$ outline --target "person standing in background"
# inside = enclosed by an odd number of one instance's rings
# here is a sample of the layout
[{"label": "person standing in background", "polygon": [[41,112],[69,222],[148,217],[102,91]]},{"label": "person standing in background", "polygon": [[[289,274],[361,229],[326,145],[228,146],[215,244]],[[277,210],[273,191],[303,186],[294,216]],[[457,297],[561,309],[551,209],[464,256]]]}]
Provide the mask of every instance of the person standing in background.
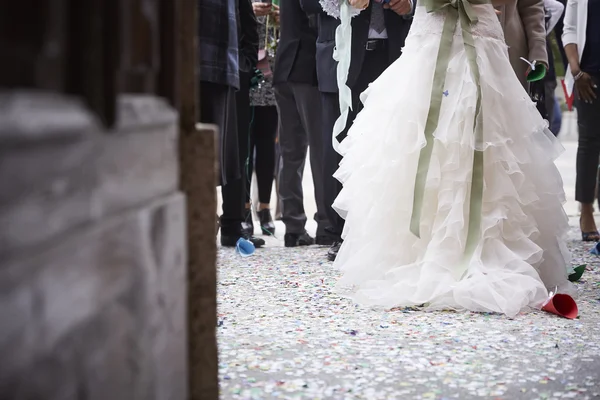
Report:
[{"label": "person standing in background", "polygon": [[[387,67],[400,57],[402,48],[410,28],[414,7],[411,0],[392,0],[387,5],[372,0],[368,7],[352,20],[352,55],[347,84],[352,91],[353,107],[348,119],[346,129],[336,140],[342,141],[361,107],[359,96]],[[319,33],[317,43],[317,73],[323,108],[323,121],[321,132],[324,148],[324,181],[325,199],[330,225],[326,230],[334,242],[328,253],[328,259],[333,262],[342,243],[341,237],[344,225],[344,221],[332,207],[333,202],[340,192],[343,185],[332,176],[337,169],[342,158],[333,148],[332,139],[333,126],[340,115],[337,75],[337,63],[333,58],[335,43],[335,33],[340,20],[335,17],[327,14],[320,0],[300,0],[305,13],[318,16],[319,24]],[[333,5],[339,10],[339,3]]]},{"label": "person standing in background", "polygon": [[318,0],[300,0],[301,9],[308,15],[317,16],[318,36],[316,40],[316,69],[322,109],[320,133],[323,146],[323,162],[322,166],[324,206],[327,217],[328,224],[323,230],[325,235],[331,243],[331,247],[337,246],[341,238],[336,227],[343,226],[343,221],[331,207],[333,202],[332,193],[338,191],[337,187],[340,183],[332,176],[335,169],[330,164],[334,162],[340,162],[336,156],[332,162],[332,152],[336,154],[332,147],[331,137],[334,124],[340,114],[336,70],[337,64],[333,58],[333,54],[335,46],[335,32],[340,20],[325,14]]},{"label": "person standing in background", "polygon": [[[560,18],[558,19],[554,28],[555,36],[562,63],[566,71],[568,62],[564,47],[562,40],[563,29],[564,25],[564,17],[565,13],[564,11]],[[566,0],[558,0],[562,5],[566,7]]]},{"label": "person standing in background", "polygon": [[317,34],[315,21],[310,19],[303,11],[298,0],[280,0],[280,41],[277,49],[274,76],[273,80],[280,121],[279,140],[281,155],[281,164],[279,172],[279,193],[282,204],[282,219],[286,227],[285,247],[307,246],[315,243],[315,239],[308,234],[305,228],[307,217],[304,210],[302,180],[308,148],[310,145],[310,163],[312,172],[317,210],[315,218],[317,225],[316,244],[325,245],[330,244],[325,233],[325,228],[328,224],[323,194],[322,164],[323,154],[323,143],[321,133],[321,103],[317,84],[315,55]]},{"label": "person standing in background", "polygon": [[235,91],[239,89],[240,84],[239,75],[239,53],[237,27],[237,0],[198,0],[197,5],[199,10],[198,27],[198,48],[200,84],[200,121],[217,125],[219,129],[219,184],[223,187],[227,182],[240,178],[240,163],[237,142],[237,133],[235,101]]},{"label": "person standing in background", "polygon": [[[252,80],[250,91],[251,119],[250,128],[249,157],[246,166],[247,189],[251,187],[253,172],[256,171],[259,204],[255,207],[260,223],[261,231],[266,235],[275,235],[275,226],[271,215],[270,206],[276,161],[276,138],[278,127],[278,114],[276,106],[275,95],[272,84],[275,51],[279,28],[279,11],[276,5],[258,0],[252,0],[253,10],[258,20],[259,38],[258,65]],[[246,220],[251,233],[255,230],[252,220],[251,197],[251,191],[247,190],[245,208]]]},{"label": "person standing in background", "polygon": [[551,35],[557,23],[564,14],[564,5],[556,0],[544,0],[544,4],[547,36],[546,45],[548,57],[548,72],[544,78],[545,100],[545,104],[548,116],[548,120],[551,132],[556,136],[559,134],[562,120],[560,107],[556,98],[555,93],[557,86],[557,80],[556,71],[551,43]]},{"label": "person standing in background", "polygon": [[243,226],[244,218],[244,191],[243,160],[247,150],[238,134],[238,119],[236,101],[236,90],[243,90],[240,79],[240,71],[248,69],[253,62],[251,52],[257,53],[257,32],[255,36],[255,50],[248,50],[252,45],[252,31],[256,32],[256,22],[251,6],[250,0],[198,0],[197,5],[199,9],[198,34],[200,89],[200,122],[215,124],[219,129],[219,158],[220,172],[219,178],[223,199],[223,212],[220,218],[221,236],[221,246],[234,247],[240,237],[251,240],[257,248],[264,244],[263,240],[248,236]]},{"label": "person standing in background", "polygon": [[531,62],[535,61],[544,65],[547,70],[548,66],[548,55],[546,49],[546,37],[545,16],[543,0],[511,0],[504,5],[497,7],[499,11],[499,18],[504,32],[506,44],[508,45],[508,49],[510,62],[518,78],[521,82],[524,88],[528,91],[529,87],[527,80],[527,76],[530,70],[529,65],[520,58],[522,57]]},{"label": "person standing in background", "polygon": [[575,100],[578,113],[578,125],[579,135],[577,157],[576,198],[581,204],[580,226],[582,235],[582,240],[588,242],[599,241],[600,237],[593,215],[594,208],[593,204],[596,196],[597,180],[600,151],[600,105],[598,84],[600,84],[600,0],[569,0],[566,7],[563,34],[562,38],[569,64],[565,81],[568,96],[575,94]]},{"label": "person standing in background", "polygon": [[[235,210],[235,216],[241,215],[243,219],[242,224],[243,238],[247,238],[258,248],[265,244],[264,240],[253,236],[252,219],[248,219],[245,206],[250,190],[250,185],[247,181],[247,167],[251,158],[250,138],[251,132],[250,127],[252,123],[252,112],[250,104],[250,94],[251,80],[254,75],[258,60],[259,37],[258,30],[258,23],[250,0],[237,0],[238,4],[239,67],[240,87],[236,94],[238,142],[241,164],[241,179],[234,182],[236,183],[225,190],[223,198],[224,215],[228,216],[229,210]],[[228,245],[240,238],[235,235],[226,235],[225,240],[222,233],[221,239],[222,245],[226,240]]]}]

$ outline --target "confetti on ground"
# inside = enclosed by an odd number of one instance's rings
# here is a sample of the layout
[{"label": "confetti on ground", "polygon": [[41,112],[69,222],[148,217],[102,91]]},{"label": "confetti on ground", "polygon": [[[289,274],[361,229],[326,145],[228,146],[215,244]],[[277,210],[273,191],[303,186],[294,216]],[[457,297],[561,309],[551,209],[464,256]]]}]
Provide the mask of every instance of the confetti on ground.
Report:
[{"label": "confetti on ground", "polygon": [[269,247],[257,250],[254,256],[243,259],[231,249],[221,249],[219,253],[218,318],[219,364],[221,399],[434,399],[441,400],[478,398],[499,399],[600,399],[600,260],[589,252],[593,245],[577,241],[578,230],[573,229],[569,243],[573,256],[573,266],[588,263],[588,267],[578,284],[580,317],[574,321],[541,312],[530,312],[511,319],[495,314],[441,312],[423,312],[416,309],[400,309],[384,312],[363,308],[331,291],[340,273],[326,259],[326,249],[318,247],[300,248]]}]

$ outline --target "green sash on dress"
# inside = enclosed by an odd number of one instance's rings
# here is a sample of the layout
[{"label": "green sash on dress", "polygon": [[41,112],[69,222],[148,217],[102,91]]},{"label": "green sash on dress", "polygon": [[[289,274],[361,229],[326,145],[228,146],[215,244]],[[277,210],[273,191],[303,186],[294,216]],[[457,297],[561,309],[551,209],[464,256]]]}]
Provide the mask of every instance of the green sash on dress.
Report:
[{"label": "green sash on dress", "polygon": [[460,22],[465,50],[470,69],[477,88],[477,96],[474,126],[475,144],[472,179],[470,198],[468,230],[462,266],[459,277],[465,272],[479,240],[481,228],[483,185],[483,141],[480,76],[476,58],[476,50],[471,28],[479,21],[472,4],[490,4],[490,0],[423,0],[428,13],[446,11],[446,16],[436,63],[429,111],[425,128],[426,145],[421,151],[419,160],[414,192],[413,209],[411,217],[410,229],[413,234],[420,238],[420,224],[426,183],[434,142],[433,132],[437,129],[445,87],[446,76],[449,63],[456,25]]}]

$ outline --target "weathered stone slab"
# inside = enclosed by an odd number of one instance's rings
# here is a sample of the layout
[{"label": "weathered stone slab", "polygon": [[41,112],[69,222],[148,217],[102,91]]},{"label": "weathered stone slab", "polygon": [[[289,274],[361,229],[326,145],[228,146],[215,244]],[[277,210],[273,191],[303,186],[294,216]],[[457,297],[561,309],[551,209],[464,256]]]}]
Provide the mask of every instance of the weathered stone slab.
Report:
[{"label": "weathered stone slab", "polygon": [[81,101],[76,98],[48,92],[29,90],[2,90],[0,94],[0,149],[5,149],[31,145],[37,146],[49,142],[61,142],[79,140],[89,136],[90,132],[99,129],[96,119],[86,110]]},{"label": "weathered stone slab", "polygon": [[2,92],[0,96],[0,260],[5,260],[9,250],[43,241],[69,228],[90,220],[93,214],[93,189],[97,184],[93,158],[98,151],[98,126],[90,115],[79,102],[69,97],[39,92]]},{"label": "weathered stone slab", "polygon": [[16,257],[0,270],[0,351],[3,360],[0,364],[0,399],[23,400],[27,399],[62,400],[90,399],[139,400],[184,399],[187,393],[185,300],[186,296],[185,207],[182,194],[174,194],[139,209],[116,216],[98,224],[80,227],[50,244],[40,251]]},{"label": "weathered stone slab", "polygon": [[[163,100],[150,96],[123,96],[119,103],[121,112],[116,130],[108,134],[100,131],[91,116],[76,102],[67,97],[51,96],[32,92],[27,95],[0,97],[0,146],[0,261],[7,260],[20,250],[37,245],[77,226],[144,203],[177,190],[178,180],[178,131],[176,113]],[[24,118],[27,114],[19,107],[27,107],[31,102],[42,110],[51,109],[55,114],[41,113],[34,123]],[[60,121],[61,117],[69,123],[61,130],[55,119]],[[49,133],[43,130],[43,120],[54,130]]]},{"label": "weathered stone slab", "polygon": [[119,116],[117,129],[103,137],[102,146],[96,161],[95,169],[98,173],[99,184],[93,199],[101,208],[101,215],[138,204],[154,197],[174,192],[178,189],[179,170],[178,165],[178,134],[177,115],[164,100],[152,96],[128,95],[122,97],[119,102]]}]

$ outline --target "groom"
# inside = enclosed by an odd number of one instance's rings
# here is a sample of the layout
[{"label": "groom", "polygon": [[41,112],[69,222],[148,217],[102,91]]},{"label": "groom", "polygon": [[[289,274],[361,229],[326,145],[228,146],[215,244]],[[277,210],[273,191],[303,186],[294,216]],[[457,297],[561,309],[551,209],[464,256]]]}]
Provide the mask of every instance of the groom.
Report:
[{"label": "groom", "polygon": [[[351,61],[347,83],[352,91],[353,110],[348,117],[346,129],[337,139],[342,141],[361,107],[359,96],[383,71],[399,57],[411,24],[414,7],[412,0],[391,0],[387,5],[380,2],[364,0],[349,0],[350,4],[358,8],[367,8],[352,20],[352,28]],[[319,29],[317,41],[317,75],[322,103],[322,129],[324,148],[324,193],[328,216],[331,226],[327,228],[327,233],[334,239],[334,243],[328,252],[328,259],[334,261],[342,242],[341,236],[345,222],[331,207],[342,186],[333,176],[342,158],[333,148],[332,143],[333,126],[340,114],[336,68],[337,64],[333,58],[335,43],[335,32],[340,20],[327,15],[324,11],[319,0],[300,0],[303,10],[308,14],[317,14],[319,19]]]}]

